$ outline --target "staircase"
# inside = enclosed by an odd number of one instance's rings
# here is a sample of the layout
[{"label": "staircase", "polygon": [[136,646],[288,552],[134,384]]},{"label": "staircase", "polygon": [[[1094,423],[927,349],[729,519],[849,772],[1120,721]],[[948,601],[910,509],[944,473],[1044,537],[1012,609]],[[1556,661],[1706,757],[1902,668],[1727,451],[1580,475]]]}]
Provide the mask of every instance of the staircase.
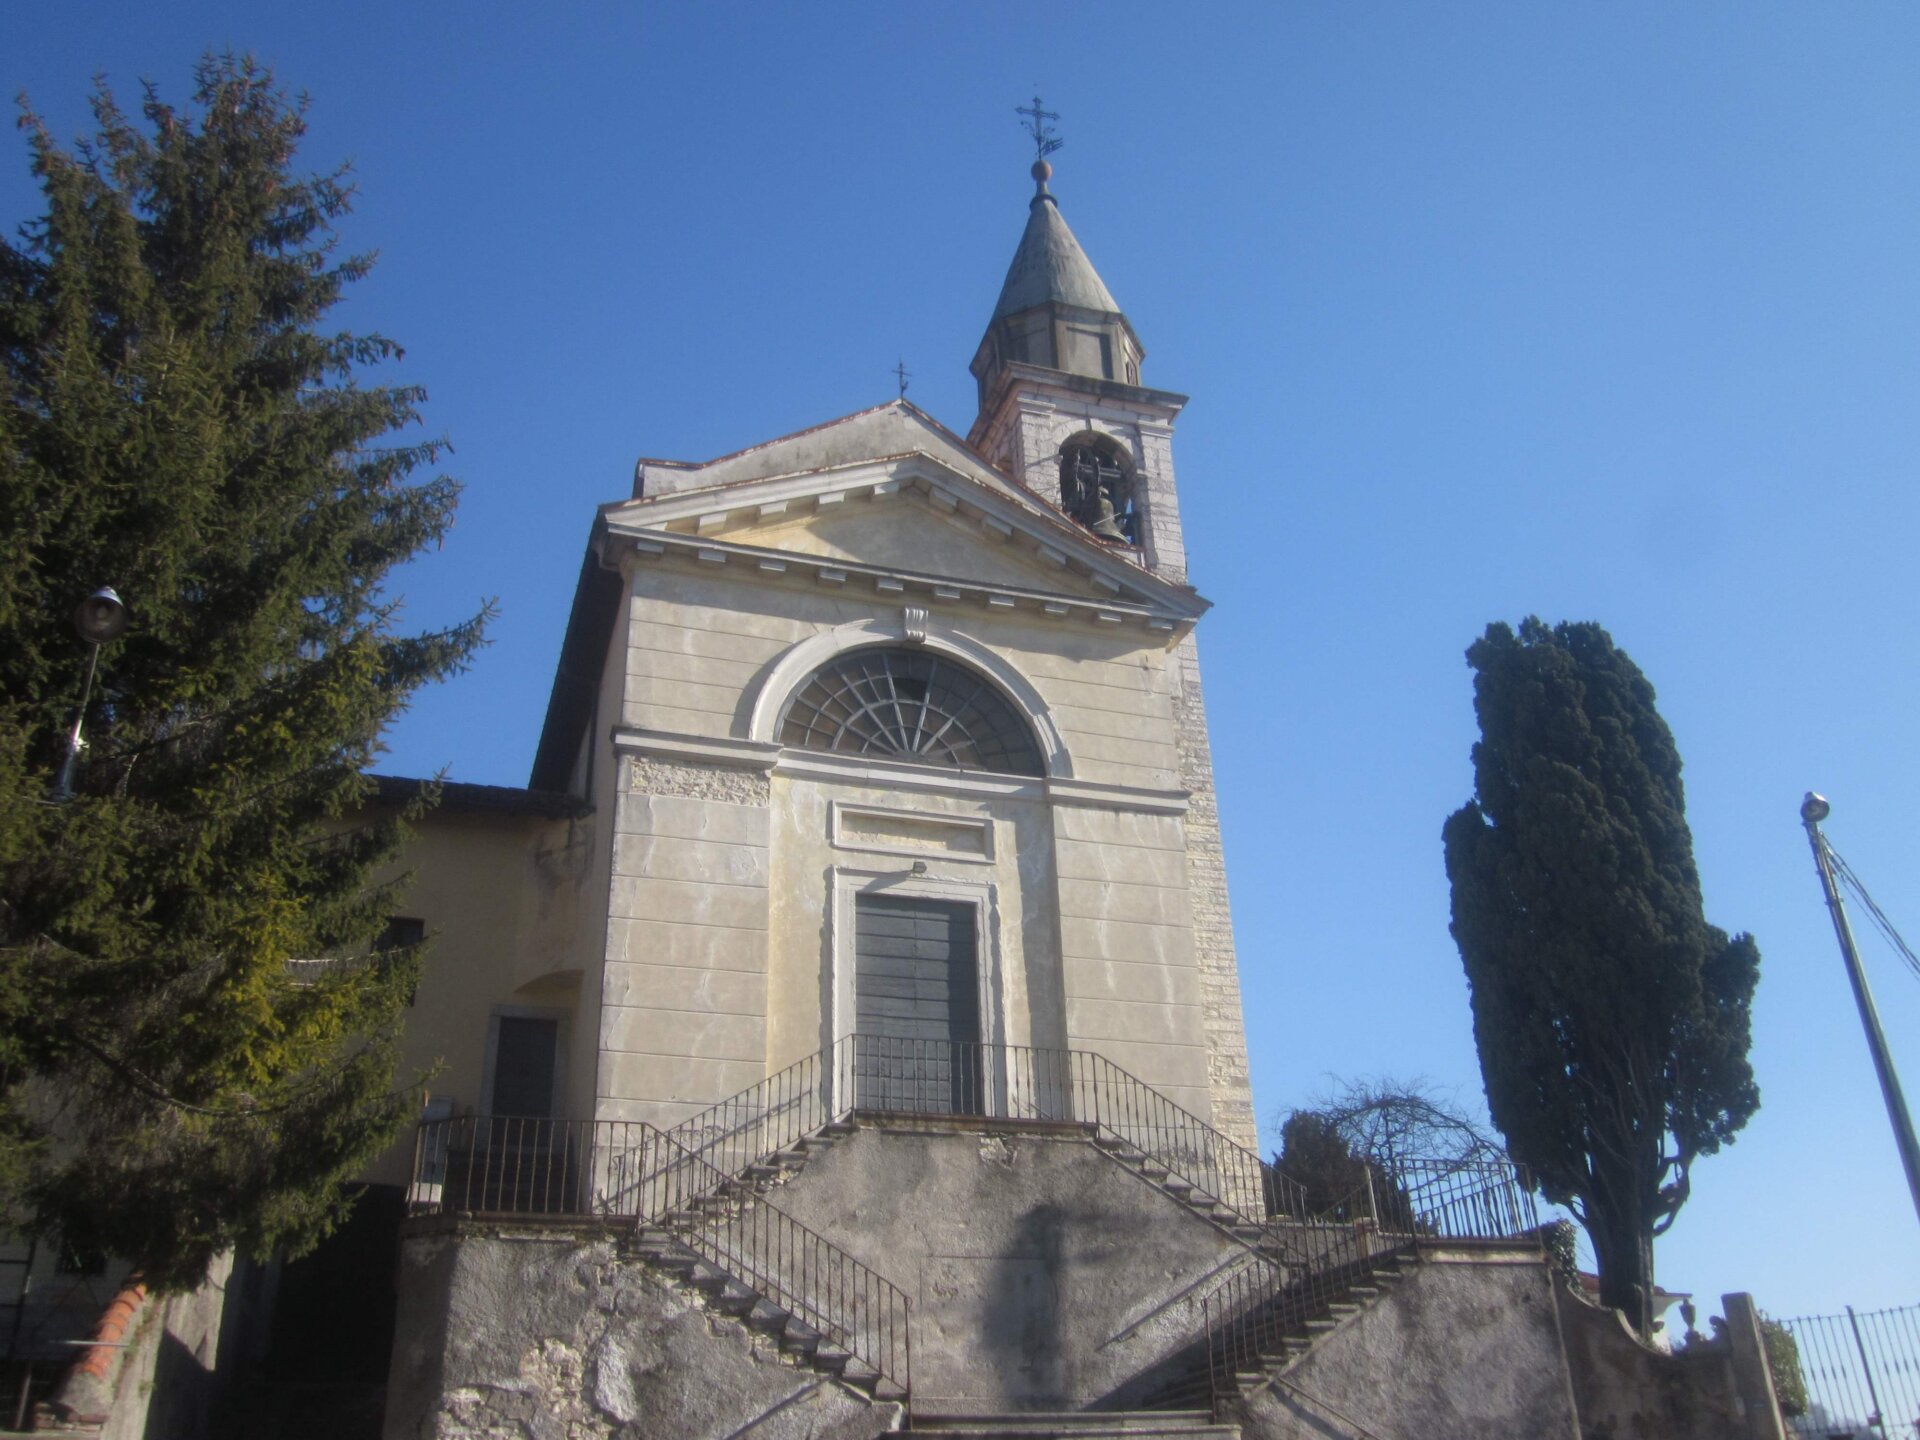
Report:
[{"label": "staircase", "polygon": [[670,1227],[643,1227],[631,1253],[674,1276],[683,1285],[698,1292],[708,1308],[738,1320],[748,1328],[773,1339],[784,1357],[845,1383],[875,1400],[905,1402],[908,1389],[830,1337],[828,1333],[735,1277],[729,1269],[714,1264],[684,1245]]},{"label": "staircase", "polygon": [[[1303,1191],[1232,1141],[1098,1054],[938,1043],[877,1041],[856,1035],[663,1132],[641,1122],[551,1123],[551,1134],[497,1136],[498,1121],[427,1122],[417,1153],[415,1211],[574,1214],[633,1224],[632,1254],[700,1292],[708,1306],[771,1338],[784,1355],[880,1401],[908,1402],[912,1387],[909,1298],[898,1287],[780,1209],[774,1197],[820,1150],[854,1133],[863,1119],[1010,1122],[1081,1134],[1098,1151],[1242,1247],[1247,1259],[1200,1301],[1201,1332],[1188,1349],[1152,1367],[1160,1382],[1137,1412],[915,1416],[915,1431],[938,1437],[1197,1437],[1232,1440],[1238,1427],[1216,1422],[1222,1403],[1283,1379],[1313,1344],[1395,1285],[1424,1239],[1500,1238],[1522,1233],[1531,1217],[1530,1201],[1508,1166],[1477,1166],[1383,1176],[1384,1211],[1369,1191],[1365,1222],[1309,1220]],[[897,1108],[929,1098],[969,1097],[934,1115]],[[950,1087],[904,1084],[915,1072],[955,1077]]]},{"label": "staircase", "polygon": [[896,1285],[775,1206],[768,1192],[804,1165],[808,1155],[853,1129],[837,1122],[731,1175],[714,1168],[667,1133],[658,1132],[637,1186],[640,1208],[633,1251],[703,1293],[709,1305],[776,1339],[783,1353],[880,1400],[906,1401],[910,1384],[910,1301]]}]

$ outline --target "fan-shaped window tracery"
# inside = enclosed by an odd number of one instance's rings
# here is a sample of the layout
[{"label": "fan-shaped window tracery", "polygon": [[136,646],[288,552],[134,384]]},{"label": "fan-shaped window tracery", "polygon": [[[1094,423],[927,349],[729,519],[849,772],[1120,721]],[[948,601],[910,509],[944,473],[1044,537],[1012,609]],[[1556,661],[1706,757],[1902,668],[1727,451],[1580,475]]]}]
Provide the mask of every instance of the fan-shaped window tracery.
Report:
[{"label": "fan-shaped window tracery", "polygon": [[916,762],[1035,776],[1045,774],[1044,759],[1022,715],[988,679],[944,655],[918,648],[870,648],[844,653],[820,668],[793,694],[779,729],[781,744],[806,749],[862,754]]}]

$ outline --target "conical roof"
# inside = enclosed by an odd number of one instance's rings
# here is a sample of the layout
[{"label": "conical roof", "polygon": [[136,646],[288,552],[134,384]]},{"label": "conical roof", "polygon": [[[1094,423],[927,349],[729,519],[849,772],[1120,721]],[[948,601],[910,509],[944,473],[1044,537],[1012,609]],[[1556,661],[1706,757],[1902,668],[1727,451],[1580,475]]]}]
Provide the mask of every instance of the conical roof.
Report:
[{"label": "conical roof", "polygon": [[993,316],[997,319],[1051,302],[1115,314],[1122,313],[1058,209],[1044,178],[1040,178],[1028,221],[1004,283]]}]

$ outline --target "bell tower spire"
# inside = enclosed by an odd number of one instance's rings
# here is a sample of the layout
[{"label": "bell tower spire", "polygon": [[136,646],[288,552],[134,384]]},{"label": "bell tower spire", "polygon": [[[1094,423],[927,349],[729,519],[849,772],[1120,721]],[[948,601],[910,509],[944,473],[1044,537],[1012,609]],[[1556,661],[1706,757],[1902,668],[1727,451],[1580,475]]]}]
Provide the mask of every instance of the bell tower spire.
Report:
[{"label": "bell tower spire", "polygon": [[1145,388],[1139,383],[1144,350],[1133,328],[1067,223],[1049,186],[1054,171],[1046,156],[1063,143],[1044,123],[1057,117],[1036,98],[1031,109],[1020,107],[1038,151],[1030,172],[1035,183],[1026,224],[971,368],[978,384],[979,412],[967,439],[991,461],[1064,509],[1104,542],[1131,548],[1146,565],[1172,579],[1184,580],[1186,565],[1173,486],[1170,430],[1186,397]]}]

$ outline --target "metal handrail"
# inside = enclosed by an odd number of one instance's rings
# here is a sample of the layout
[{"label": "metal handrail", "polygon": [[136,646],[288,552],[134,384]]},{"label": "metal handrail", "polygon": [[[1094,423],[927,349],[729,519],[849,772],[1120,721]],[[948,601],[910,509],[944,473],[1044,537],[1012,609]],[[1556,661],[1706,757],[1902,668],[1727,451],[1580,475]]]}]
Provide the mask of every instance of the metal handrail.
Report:
[{"label": "metal handrail", "polygon": [[412,1213],[584,1216],[660,1229],[685,1248],[781,1308],[906,1393],[911,1388],[910,1302],[905,1292],[853,1256],[694,1154],[660,1129],[641,1121],[564,1121],[534,1118],[469,1116],[423,1121],[416,1134],[414,1178],[408,1196]]},{"label": "metal handrail", "polygon": [[855,1112],[1062,1121],[1086,1124],[1243,1220],[1256,1223],[1273,1216],[1306,1217],[1305,1188],[1101,1054],[1086,1051],[938,1040],[915,1040],[854,1034],[679,1123],[668,1131],[693,1155],[737,1177]]},{"label": "metal handrail", "polygon": [[656,1130],[650,1138],[665,1154],[666,1164],[650,1167],[657,1182],[645,1191],[641,1223],[656,1225],[699,1256],[732,1275],[819,1333],[823,1341],[848,1352],[906,1391],[911,1390],[910,1300],[903,1290],[811,1228],[780,1210],[767,1196],[736,1182],[688,1151],[670,1135]]},{"label": "metal handrail", "polygon": [[1425,1242],[1511,1240],[1538,1234],[1537,1208],[1524,1169],[1505,1161],[1402,1160],[1369,1169],[1365,1214],[1285,1224],[1283,1247],[1291,1262],[1286,1268],[1264,1259],[1230,1274],[1201,1301],[1212,1399],[1217,1406],[1237,1374],[1259,1372],[1314,1320],[1329,1317],[1333,1304],[1374,1283],[1376,1275]]}]

